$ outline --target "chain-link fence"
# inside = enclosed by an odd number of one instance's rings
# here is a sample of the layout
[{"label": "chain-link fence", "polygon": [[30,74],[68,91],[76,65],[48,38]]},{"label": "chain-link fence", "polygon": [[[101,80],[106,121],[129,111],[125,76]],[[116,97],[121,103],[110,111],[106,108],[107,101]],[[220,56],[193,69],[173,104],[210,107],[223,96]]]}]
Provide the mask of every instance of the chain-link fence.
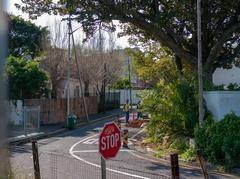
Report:
[{"label": "chain-link fence", "polygon": [[[41,178],[44,179],[101,179],[100,157],[98,153],[91,155],[94,157],[86,160],[81,158],[73,158],[72,156],[52,153],[48,153],[40,153],[40,160]],[[107,161],[106,164],[107,172],[106,170],[107,175],[106,179],[132,179],[136,178],[145,179],[166,179],[170,178],[169,175],[161,173],[162,168],[159,165],[159,169],[155,164],[151,166],[143,166],[144,161],[140,162],[140,163],[135,161],[131,158],[127,158],[123,159],[123,155],[120,154],[115,158]],[[171,172],[167,168],[165,172]],[[96,160],[96,156],[98,156],[99,160]],[[93,158],[95,161],[91,161]]]},{"label": "chain-link fence", "polygon": [[[59,154],[50,152],[43,152],[43,151],[39,153],[40,171],[41,179],[101,179],[100,157],[98,153],[92,154],[90,158],[88,155],[87,159],[80,158],[75,158],[67,154]],[[164,168],[159,164],[151,164],[143,160],[139,162],[130,157],[124,158],[123,160],[124,154],[120,152],[117,157],[106,161],[106,178],[109,179],[170,179],[170,168]],[[15,173],[16,179],[34,179],[34,171],[32,163],[32,158],[28,158],[31,165],[27,165],[23,168],[19,168],[18,172]]]}]

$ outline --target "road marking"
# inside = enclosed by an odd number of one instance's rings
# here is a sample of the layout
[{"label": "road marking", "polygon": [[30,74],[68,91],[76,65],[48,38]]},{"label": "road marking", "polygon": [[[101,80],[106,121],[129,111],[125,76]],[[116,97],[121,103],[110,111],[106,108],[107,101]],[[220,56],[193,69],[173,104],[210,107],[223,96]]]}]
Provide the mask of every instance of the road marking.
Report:
[{"label": "road marking", "polygon": [[83,144],[95,144],[93,143],[98,144],[98,139],[91,139],[84,141]]},{"label": "road marking", "polygon": [[[98,150],[83,150],[79,151],[73,151],[73,153],[96,153],[100,151]],[[119,152],[128,152],[133,150],[127,149],[120,149]]]},{"label": "road marking", "polygon": [[[80,125],[76,128],[78,129],[71,131],[66,131],[62,133],[55,135],[49,138],[43,139],[38,140],[38,141],[42,141],[44,142],[49,140],[50,139],[54,137],[65,138],[61,135],[66,134],[72,135],[70,134],[77,132],[75,131],[77,130],[81,131],[85,129],[95,125],[103,122],[102,118],[103,119],[105,120],[103,121],[108,121],[112,119],[109,119],[115,117],[119,114],[112,114],[110,115],[98,118],[94,120],[90,120],[90,125],[86,125],[80,126]],[[99,127],[97,128],[94,129],[99,131],[97,132],[100,132],[102,128],[103,127]]]},{"label": "road marking", "polygon": [[139,131],[130,138],[130,139],[134,139],[135,140],[134,138],[140,134],[140,133],[144,132],[144,129],[143,129]]},{"label": "road marking", "polygon": [[[84,160],[85,159],[78,157],[80,156],[75,155],[73,149],[79,144],[83,142],[99,135],[100,134],[95,134],[95,135],[88,137],[78,142],[73,145],[72,146],[69,150],[70,155],[78,160],[79,160],[87,164],[94,166],[98,168],[101,168],[101,166],[94,163],[88,162],[90,161]],[[145,179],[151,179],[149,178],[138,175],[132,174],[125,172],[123,172],[121,171],[108,168],[106,168],[106,170],[111,172],[120,174],[136,178]]]}]

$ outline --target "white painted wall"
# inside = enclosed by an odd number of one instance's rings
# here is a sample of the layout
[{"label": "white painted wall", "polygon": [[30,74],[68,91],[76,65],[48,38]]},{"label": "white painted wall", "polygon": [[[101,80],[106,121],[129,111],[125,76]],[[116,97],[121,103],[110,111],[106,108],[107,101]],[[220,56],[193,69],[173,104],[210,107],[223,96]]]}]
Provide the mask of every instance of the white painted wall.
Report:
[{"label": "white painted wall", "polygon": [[233,112],[237,115],[240,116],[240,91],[212,91],[208,92],[204,92],[204,98],[206,102],[207,107],[212,113],[215,119],[219,120],[223,119],[225,115],[231,113],[229,112]]},{"label": "white painted wall", "polygon": [[9,111],[9,120],[11,124],[18,125],[23,125],[23,104],[21,100],[16,100],[18,101],[10,101],[8,102],[9,108],[8,107]]},{"label": "white painted wall", "polygon": [[225,85],[229,85],[231,83],[235,83],[240,84],[240,68],[236,67],[231,68],[233,69],[229,69],[217,68],[213,74],[213,83],[216,85],[220,85],[224,84]]},{"label": "white painted wall", "polygon": [[[129,99],[130,102],[130,90],[126,89],[127,90],[123,89],[125,90],[111,90],[111,92],[120,92],[120,103],[121,105],[125,104],[127,99]],[[141,92],[143,90],[132,90],[132,104],[137,104],[140,100],[141,99],[137,97],[137,94]]]}]

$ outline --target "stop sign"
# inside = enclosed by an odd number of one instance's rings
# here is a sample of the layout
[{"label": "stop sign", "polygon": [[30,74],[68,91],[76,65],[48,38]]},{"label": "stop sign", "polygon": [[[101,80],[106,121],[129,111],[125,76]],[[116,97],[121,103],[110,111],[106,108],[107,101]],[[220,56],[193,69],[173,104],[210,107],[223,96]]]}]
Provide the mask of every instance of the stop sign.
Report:
[{"label": "stop sign", "polygon": [[114,123],[106,123],[99,137],[99,151],[102,156],[105,160],[115,157],[119,150],[121,146],[121,142],[120,131],[119,127]]}]

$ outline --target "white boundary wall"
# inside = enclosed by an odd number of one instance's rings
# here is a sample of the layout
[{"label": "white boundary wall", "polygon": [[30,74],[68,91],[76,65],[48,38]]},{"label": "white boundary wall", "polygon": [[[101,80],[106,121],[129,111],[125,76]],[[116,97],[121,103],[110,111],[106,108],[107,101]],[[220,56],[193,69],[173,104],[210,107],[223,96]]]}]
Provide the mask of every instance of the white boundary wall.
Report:
[{"label": "white boundary wall", "polygon": [[204,92],[204,98],[208,109],[213,115],[215,119],[219,120],[223,119],[225,115],[230,113],[233,112],[237,115],[240,116],[240,91],[210,91],[208,92]]},{"label": "white boundary wall", "polygon": [[11,124],[18,125],[23,125],[23,104],[22,100],[18,100],[14,101],[10,101],[8,102],[9,108],[8,106],[9,112],[9,120]]},{"label": "white boundary wall", "polygon": [[[111,92],[120,92],[120,103],[121,105],[125,104],[127,99],[129,99],[130,102],[130,90],[126,89],[127,90],[123,89],[125,90],[111,90]],[[132,102],[133,104],[137,104],[140,100],[141,99],[137,97],[137,94],[141,92],[143,90],[132,90]]]}]

